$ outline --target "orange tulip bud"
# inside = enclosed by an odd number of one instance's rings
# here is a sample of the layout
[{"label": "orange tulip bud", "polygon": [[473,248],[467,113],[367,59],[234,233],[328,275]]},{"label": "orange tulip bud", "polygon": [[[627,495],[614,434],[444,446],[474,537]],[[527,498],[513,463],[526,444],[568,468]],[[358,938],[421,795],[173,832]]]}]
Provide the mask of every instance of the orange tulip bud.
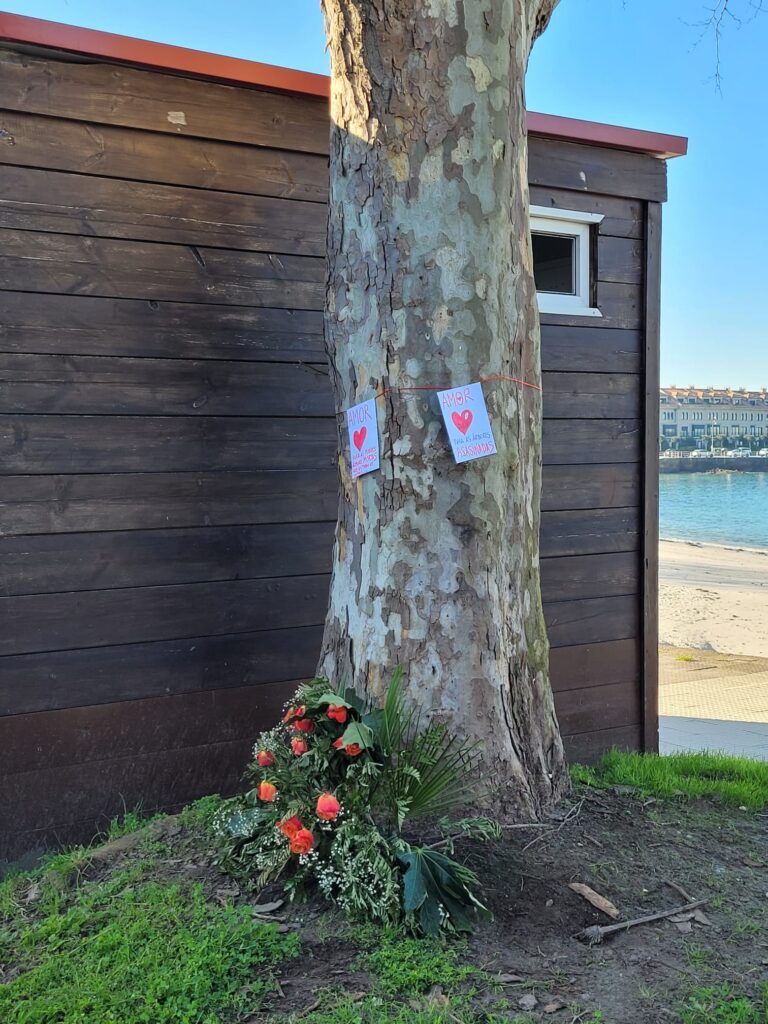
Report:
[{"label": "orange tulip bud", "polygon": [[315,728],[315,723],[310,719],[300,719],[292,723],[291,728],[293,730],[309,734],[313,732]]},{"label": "orange tulip bud", "polygon": [[329,793],[324,793],[319,796],[316,806],[316,812],[319,819],[330,821],[335,820],[339,813],[340,809],[340,803],[334,795]]},{"label": "orange tulip bud", "polygon": [[277,823],[276,827],[283,835],[291,841],[303,827],[301,822],[297,815]]},{"label": "orange tulip bud", "polygon": [[276,799],[277,793],[277,789],[275,785],[267,781],[262,781],[259,786],[257,791],[259,799],[265,802],[272,802]]},{"label": "orange tulip bud", "polygon": [[314,847],[314,838],[312,832],[304,827],[298,830],[290,841],[290,849],[292,853],[300,855],[308,853]]}]

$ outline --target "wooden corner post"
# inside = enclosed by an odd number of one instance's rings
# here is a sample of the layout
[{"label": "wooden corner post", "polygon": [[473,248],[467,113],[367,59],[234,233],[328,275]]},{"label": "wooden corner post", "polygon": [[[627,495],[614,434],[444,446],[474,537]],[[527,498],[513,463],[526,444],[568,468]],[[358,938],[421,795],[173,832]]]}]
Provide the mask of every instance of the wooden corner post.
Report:
[{"label": "wooden corner post", "polygon": [[646,205],[645,234],[644,327],[645,333],[644,384],[645,401],[644,412],[643,491],[644,526],[642,555],[643,587],[643,645],[642,649],[643,665],[642,687],[643,747],[646,752],[658,752],[658,691],[659,687],[658,644],[659,469],[658,462],[659,434],[661,243],[661,203],[649,201]]}]

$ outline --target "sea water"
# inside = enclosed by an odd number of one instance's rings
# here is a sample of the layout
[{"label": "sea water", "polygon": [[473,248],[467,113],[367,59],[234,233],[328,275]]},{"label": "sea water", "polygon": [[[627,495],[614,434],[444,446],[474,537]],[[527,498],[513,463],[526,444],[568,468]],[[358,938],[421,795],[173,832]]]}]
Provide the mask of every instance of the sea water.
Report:
[{"label": "sea water", "polygon": [[768,549],[768,472],[733,472],[660,474],[660,535],[662,539],[687,540],[729,546]]}]

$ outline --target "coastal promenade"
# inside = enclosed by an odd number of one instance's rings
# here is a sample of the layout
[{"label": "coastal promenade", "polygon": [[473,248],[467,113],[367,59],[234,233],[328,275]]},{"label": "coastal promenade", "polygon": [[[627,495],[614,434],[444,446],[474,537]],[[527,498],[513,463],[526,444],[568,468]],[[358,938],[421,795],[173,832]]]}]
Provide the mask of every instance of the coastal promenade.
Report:
[{"label": "coastal promenade", "polygon": [[660,746],[662,753],[694,749],[718,750],[768,760],[768,552],[662,540],[660,549]]},{"label": "coastal promenade", "polygon": [[768,472],[768,457],[751,456],[742,458],[718,457],[687,457],[659,458],[659,474],[702,473],[717,471]]}]

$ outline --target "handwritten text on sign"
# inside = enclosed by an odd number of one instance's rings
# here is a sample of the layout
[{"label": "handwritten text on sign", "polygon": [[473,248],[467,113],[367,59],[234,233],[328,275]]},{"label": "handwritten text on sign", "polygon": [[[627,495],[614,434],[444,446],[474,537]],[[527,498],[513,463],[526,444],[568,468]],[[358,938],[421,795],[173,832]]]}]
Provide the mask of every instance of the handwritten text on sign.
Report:
[{"label": "handwritten text on sign", "polygon": [[379,446],[375,398],[348,408],[346,415],[351,459],[351,474],[353,479],[378,469],[380,464],[379,453]]},{"label": "handwritten text on sign", "polygon": [[467,385],[439,392],[437,396],[456,462],[460,463],[495,454],[497,451],[490,424],[481,384],[474,383]]}]

